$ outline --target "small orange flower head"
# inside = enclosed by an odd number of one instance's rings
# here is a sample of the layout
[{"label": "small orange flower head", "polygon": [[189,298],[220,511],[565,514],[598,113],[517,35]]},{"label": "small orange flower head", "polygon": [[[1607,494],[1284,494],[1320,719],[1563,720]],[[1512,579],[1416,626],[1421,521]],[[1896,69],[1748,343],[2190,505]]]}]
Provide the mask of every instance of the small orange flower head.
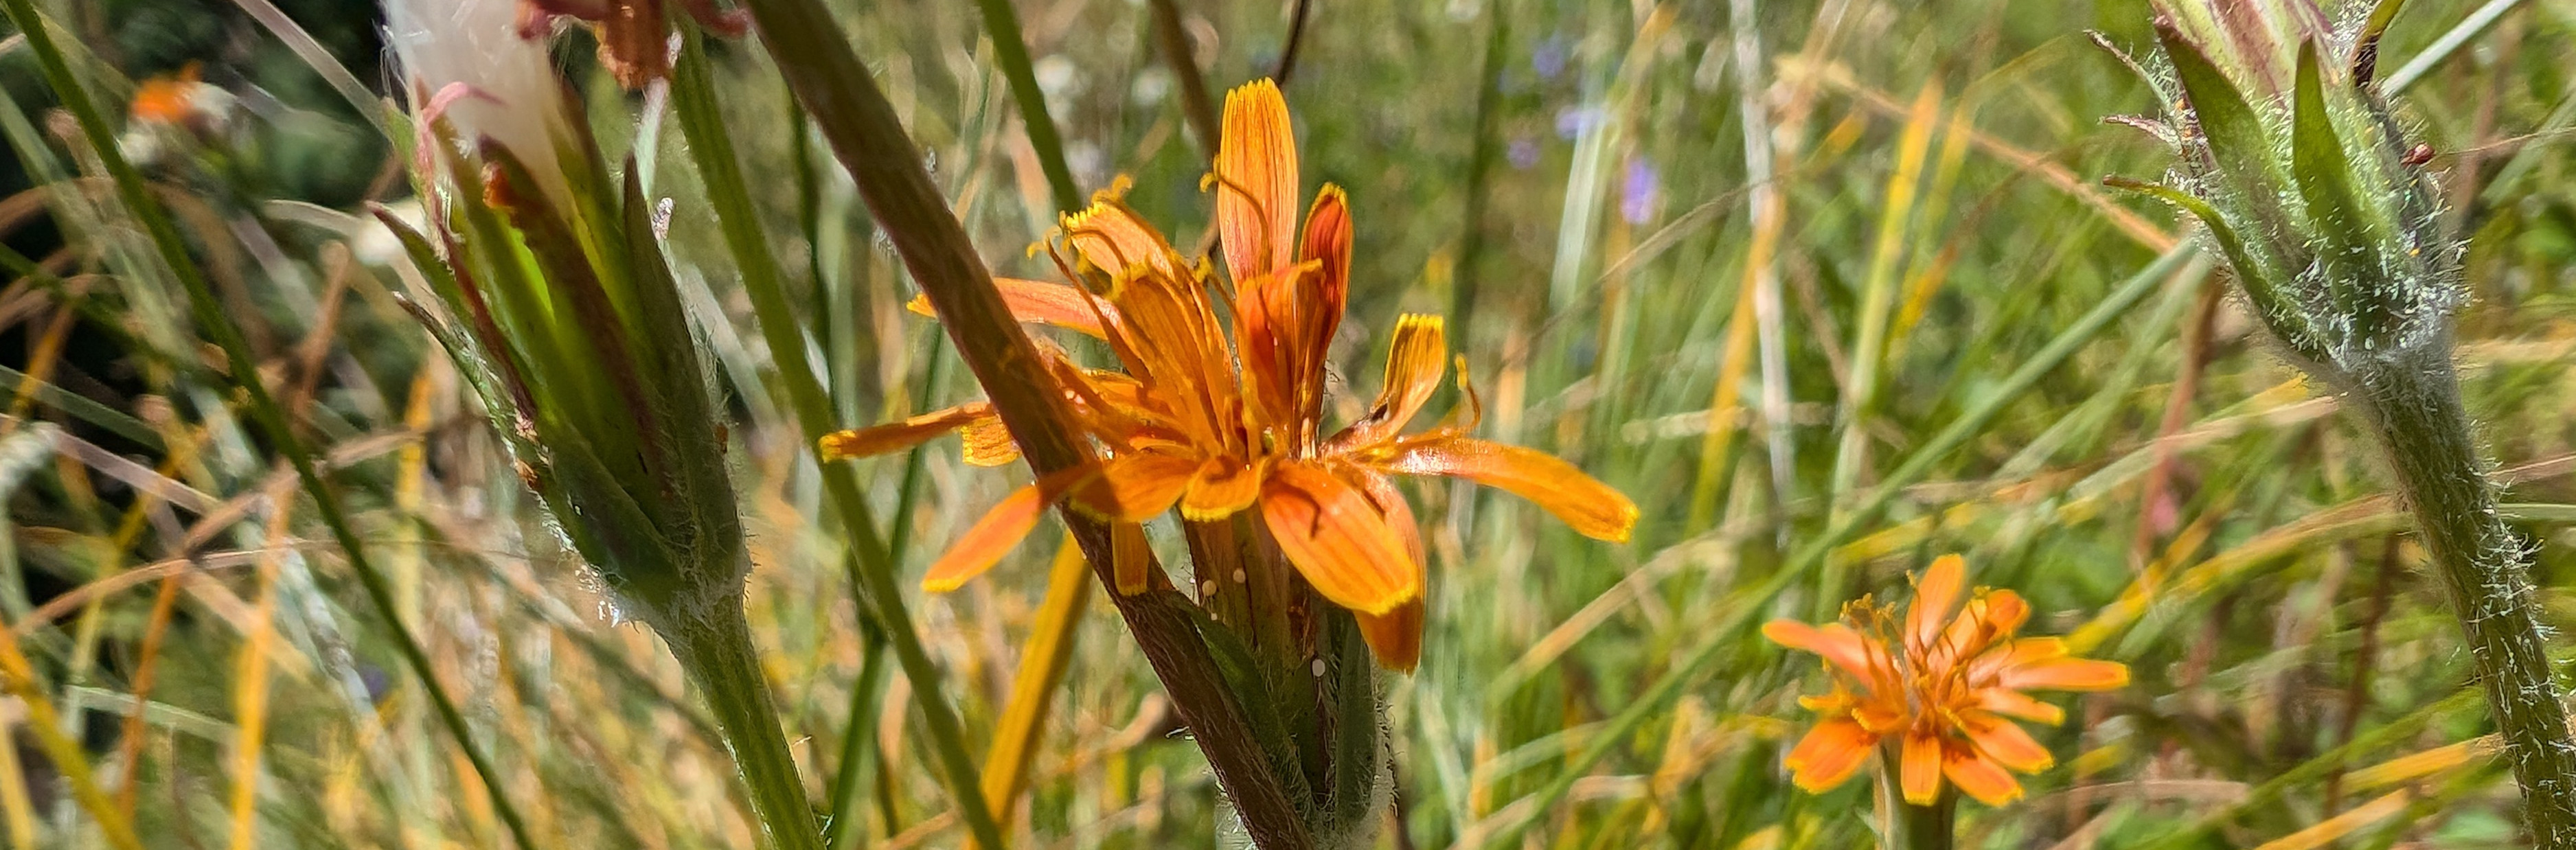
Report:
[{"label": "small orange flower head", "polygon": [[2014,773],[2035,773],[2053,766],[2053,757],[2016,720],[2053,724],[2063,721],[2063,710],[2029,696],[2029,691],[2102,691],[2126,686],[2129,672],[2121,663],[2074,658],[2059,638],[2016,638],[2031,610],[2013,590],[1966,591],[1964,559],[1954,554],[1938,558],[1919,579],[1915,598],[1900,619],[1892,606],[1878,606],[1865,598],[1846,607],[1842,621],[1818,626],[1785,619],[1764,625],[1763,634],[1777,644],[1820,655],[1834,682],[1828,693],[1799,700],[1820,719],[1782,760],[1797,786],[1814,794],[1835,788],[1856,774],[1872,754],[1886,746],[1899,770],[1898,784],[1907,803],[1927,805],[1938,799],[1945,781],[1984,804],[2001,805],[2022,795]]}]

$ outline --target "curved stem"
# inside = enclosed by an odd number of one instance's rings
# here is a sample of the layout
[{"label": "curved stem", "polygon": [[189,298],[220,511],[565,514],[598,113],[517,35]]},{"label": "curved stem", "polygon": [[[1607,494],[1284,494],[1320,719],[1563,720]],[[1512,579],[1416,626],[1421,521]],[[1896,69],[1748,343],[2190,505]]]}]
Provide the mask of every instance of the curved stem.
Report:
[{"label": "curved stem", "polygon": [[2535,848],[2576,848],[2576,738],[2572,740],[2559,685],[2548,663],[2528,567],[2532,547],[2498,512],[2495,488],[2479,456],[2462,403],[2448,342],[2413,347],[2362,366],[2353,373],[2362,411],[2376,428],[2400,488],[2417,519],[2422,542],[2451,599],[2526,804],[2525,817]]},{"label": "curved stem", "polygon": [[696,685],[739,770],[769,846],[782,850],[823,850],[822,837],[780,725],[738,594],[715,605],[714,610],[699,618],[676,621],[658,627],[691,682]]}]

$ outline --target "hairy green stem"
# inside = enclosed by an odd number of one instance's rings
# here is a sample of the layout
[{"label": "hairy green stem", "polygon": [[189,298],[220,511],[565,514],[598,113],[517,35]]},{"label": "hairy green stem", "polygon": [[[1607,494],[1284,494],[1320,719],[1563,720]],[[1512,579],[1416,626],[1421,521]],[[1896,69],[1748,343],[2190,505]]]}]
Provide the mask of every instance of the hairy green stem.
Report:
[{"label": "hairy green stem", "polygon": [[2525,817],[2535,848],[2576,848],[2576,739],[2571,739],[2560,690],[2547,657],[2528,567],[2532,545],[2499,514],[2496,490],[2478,453],[2462,401],[2448,341],[2411,346],[2355,368],[2351,385],[2360,412],[2376,428],[2401,492],[2417,518],[2421,540],[2449,595],[2525,801]]},{"label": "hairy green stem", "polygon": [[655,624],[713,716],[738,768],[769,845],[779,850],[823,850],[822,838],[778,718],[742,608],[739,592],[714,604],[703,616]]},{"label": "hairy green stem", "polygon": [[[736,260],[763,334],[809,443],[834,429],[829,398],[816,379],[781,283],[783,276],[758,225],[717,101],[699,36],[691,30],[673,78],[674,104],[728,245]],[[825,463],[820,468],[827,501],[837,510],[854,557],[846,559],[848,579],[860,595],[861,610],[877,622],[911,685],[943,781],[969,832],[985,847],[1003,848],[1000,828],[981,792],[974,760],[967,751],[961,724],[946,699],[939,672],[914,629],[894,576],[896,569],[848,464]]]},{"label": "hairy green stem", "polygon": [[408,669],[419,679],[444,727],[450,732],[484,787],[494,811],[520,848],[538,847],[489,758],[475,744],[465,720],[435,675],[423,646],[401,618],[389,581],[368,557],[329,484],[321,477],[312,454],[262,383],[243,334],[215,296],[171,218],[152,197],[140,173],[122,155],[113,130],[77,78],[29,0],[1,0],[66,109],[71,112],[114,183],[122,203],[143,226],[169,270],[185,287],[197,322],[225,354],[232,381],[244,392],[252,418],[295,472],[363,588],[375,615],[389,632]]}]

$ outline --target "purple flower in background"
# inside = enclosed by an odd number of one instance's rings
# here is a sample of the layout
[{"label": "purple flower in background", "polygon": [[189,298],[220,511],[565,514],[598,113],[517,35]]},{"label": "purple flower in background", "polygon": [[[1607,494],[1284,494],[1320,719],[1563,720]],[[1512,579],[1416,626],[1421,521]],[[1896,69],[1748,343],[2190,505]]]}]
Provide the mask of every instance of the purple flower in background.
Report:
[{"label": "purple flower in background", "polygon": [[1564,71],[1569,53],[1566,41],[1562,35],[1551,35],[1534,47],[1530,60],[1531,68],[1541,80],[1553,80]]},{"label": "purple flower in background", "polygon": [[1541,154],[1541,148],[1536,140],[1527,136],[1520,136],[1511,140],[1507,147],[1506,158],[1515,169],[1526,170],[1533,168],[1538,164]]},{"label": "purple flower in background", "polygon": [[1644,156],[1630,158],[1623,181],[1620,211],[1625,220],[1633,225],[1642,225],[1652,218],[1661,204],[1660,180],[1658,172]]},{"label": "purple flower in background", "polygon": [[1598,125],[1603,119],[1602,109],[1594,106],[1575,106],[1562,109],[1557,113],[1555,124],[1558,135],[1562,138],[1571,140]]}]

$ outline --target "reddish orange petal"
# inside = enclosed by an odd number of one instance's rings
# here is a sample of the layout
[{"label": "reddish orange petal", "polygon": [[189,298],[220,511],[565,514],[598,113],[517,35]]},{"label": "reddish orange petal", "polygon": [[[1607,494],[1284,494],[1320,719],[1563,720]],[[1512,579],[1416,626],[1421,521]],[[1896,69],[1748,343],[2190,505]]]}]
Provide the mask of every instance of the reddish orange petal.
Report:
[{"label": "reddish orange petal", "polygon": [[1942,742],[1937,734],[1909,732],[1903,740],[1900,758],[1900,789],[1907,803],[1918,805],[1929,805],[1936,801],[1939,793],[1942,764]]},{"label": "reddish orange petal", "polygon": [[2034,773],[2050,768],[2055,762],[2049,751],[2018,725],[2002,718],[1974,711],[1963,713],[1960,724],[1961,730],[1983,755],[2005,768],[2025,773]]},{"label": "reddish orange petal", "polygon": [[1401,318],[1392,339],[1381,393],[1367,413],[1334,436],[1329,443],[1336,447],[1370,447],[1395,436],[1437,391],[1448,362],[1443,320],[1437,316],[1408,314]]},{"label": "reddish orange petal", "polygon": [[1215,216],[1229,273],[1238,281],[1272,271],[1288,261],[1297,244],[1299,168],[1291,122],[1284,100],[1274,82],[1263,78],[1234,89],[1227,97],[1213,175],[1217,194]]},{"label": "reddish orange petal", "polygon": [[1300,260],[1317,264],[1315,270],[1305,277],[1308,321],[1299,328],[1297,345],[1311,358],[1313,366],[1319,370],[1328,345],[1346,308],[1353,235],[1346,197],[1341,187],[1328,183],[1321,188],[1307,215]]},{"label": "reddish orange petal", "polygon": [[1638,516],[1638,508],[1624,495],[1560,459],[1535,450],[1453,435],[1442,435],[1407,441],[1378,466],[1393,472],[1457,476],[1510,492],[1536,503],[1585,536],[1615,542],[1625,542]]},{"label": "reddish orange petal", "polygon": [[1915,650],[1920,652],[1930,647],[1939,636],[1964,586],[1965,578],[1964,558],[1956,554],[1948,554],[1936,559],[1926,570],[1917,584],[1915,599],[1908,609],[1906,633]]},{"label": "reddish orange petal", "polygon": [[[1011,315],[1020,322],[1060,327],[1094,337],[1104,337],[1103,318],[1113,325],[1118,320],[1116,308],[1102,299],[1093,298],[1075,286],[1011,278],[995,277],[993,281]],[[919,315],[937,317],[926,296],[917,296],[907,303],[907,309]]]},{"label": "reddish orange petal", "polygon": [[1001,431],[1007,443],[1008,436],[989,403],[975,402],[908,418],[899,422],[827,434],[818,441],[819,455],[825,461],[867,457],[906,449],[954,430],[988,423],[991,428]]},{"label": "reddish orange petal", "polygon": [[1098,478],[1085,483],[1077,490],[1072,504],[1085,513],[1122,523],[1140,523],[1166,512],[1177,501],[1199,467],[1199,463],[1191,458],[1159,452],[1137,452],[1113,458],[1104,465]]},{"label": "reddish orange petal", "polygon": [[1811,793],[1822,793],[1844,783],[1864,764],[1875,748],[1878,738],[1850,720],[1835,719],[1819,722],[1784,757],[1783,766],[1793,772],[1793,782],[1800,788]]},{"label": "reddish orange petal", "polygon": [[1795,620],[1779,619],[1765,624],[1761,631],[1766,638],[1785,647],[1814,653],[1855,680],[1864,683],[1875,682],[1877,672],[1873,663],[1869,638],[1840,623],[1831,623],[1820,627]]},{"label": "reddish orange petal", "polygon": [[1113,523],[1111,527],[1115,588],[1122,595],[1132,596],[1144,593],[1148,588],[1148,571],[1150,567],[1151,552],[1140,525],[1133,523]]},{"label": "reddish orange petal", "polygon": [[1966,747],[1953,747],[1944,756],[1939,770],[1964,793],[1988,806],[2001,806],[2019,798],[2022,793],[2020,785],[2004,767]]},{"label": "reddish orange petal", "polygon": [[1181,498],[1180,507],[1185,519],[1207,521],[1225,518],[1249,507],[1257,501],[1261,491],[1262,475],[1260,470],[1244,463],[1223,458],[1210,458],[1193,474]]},{"label": "reddish orange petal", "polygon": [[2025,665],[2007,667],[1999,672],[1995,686],[2019,690],[2098,691],[2120,688],[2128,684],[2129,674],[2126,666],[2116,662],[2075,658],[2059,658]]},{"label": "reddish orange petal", "polygon": [[2010,640],[2031,614],[2028,604],[2018,593],[2007,589],[1980,594],[1969,600],[1943,634],[1940,643],[1931,649],[1944,661],[1978,657],[1998,640]]},{"label": "reddish orange petal", "polygon": [[1401,541],[1361,492],[1329,473],[1300,462],[1275,465],[1260,498],[1264,521],[1289,560],[1323,597],[1354,612],[1383,615],[1419,595],[1421,583],[1419,569],[1409,561]]},{"label": "reddish orange petal", "polygon": [[1355,613],[1357,623],[1363,637],[1380,667],[1398,672],[1411,673],[1418,665],[1425,618],[1424,600],[1418,595],[1383,615]]}]

